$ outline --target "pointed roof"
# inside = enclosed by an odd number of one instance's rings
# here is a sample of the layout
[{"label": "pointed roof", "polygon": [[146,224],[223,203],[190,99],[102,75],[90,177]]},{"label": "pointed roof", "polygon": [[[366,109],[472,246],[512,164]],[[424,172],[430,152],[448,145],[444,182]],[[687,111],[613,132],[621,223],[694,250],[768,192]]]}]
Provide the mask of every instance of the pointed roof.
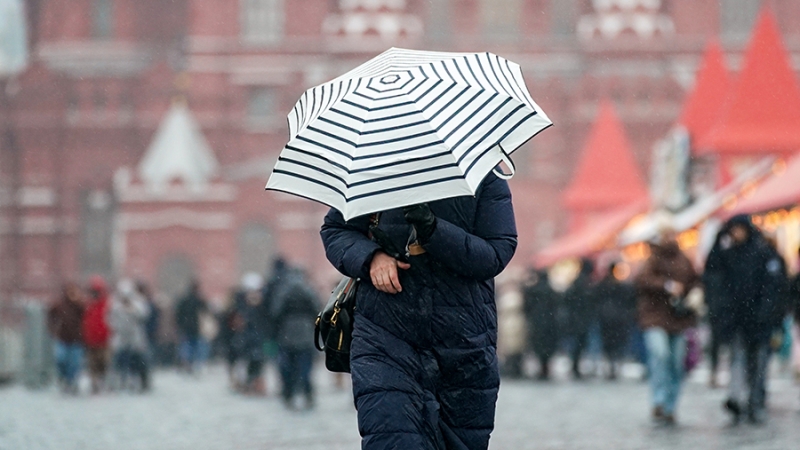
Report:
[{"label": "pointed roof", "polygon": [[746,155],[793,152],[800,149],[800,88],[781,37],[776,18],[769,8],[765,7],[761,12],[752,37],[744,56],[743,66],[719,121],[697,144],[699,153],[735,154]]},{"label": "pointed roof", "polygon": [[696,141],[703,136],[714,126],[722,112],[727,99],[730,94],[731,78],[725,63],[725,56],[719,42],[714,39],[709,42],[699,69],[697,73],[694,87],[686,100],[678,122],[686,128],[692,141]]},{"label": "pointed roof", "polygon": [[607,100],[601,104],[600,112],[593,126],[570,184],[564,193],[562,199],[565,205],[571,210],[590,210],[605,209],[629,204],[647,197],[648,191],[641,175],[622,125],[615,112],[613,105]]},{"label": "pointed roof", "polygon": [[196,189],[204,187],[218,172],[218,164],[214,154],[203,135],[199,126],[184,103],[175,101],[160,124],[154,138],[139,165],[138,170],[139,177],[150,187],[157,190],[165,189],[172,181],[177,179]]}]

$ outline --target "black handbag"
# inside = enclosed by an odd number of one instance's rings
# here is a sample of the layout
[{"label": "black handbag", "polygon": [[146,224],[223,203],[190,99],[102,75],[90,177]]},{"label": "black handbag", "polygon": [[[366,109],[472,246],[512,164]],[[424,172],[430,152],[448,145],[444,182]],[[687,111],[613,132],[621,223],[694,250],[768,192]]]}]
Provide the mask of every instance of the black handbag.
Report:
[{"label": "black handbag", "polygon": [[344,277],[334,289],[325,307],[316,318],[314,342],[317,349],[325,353],[325,367],[332,372],[350,372],[350,345],[352,341],[353,321],[355,306],[355,298],[359,280],[349,277]]}]

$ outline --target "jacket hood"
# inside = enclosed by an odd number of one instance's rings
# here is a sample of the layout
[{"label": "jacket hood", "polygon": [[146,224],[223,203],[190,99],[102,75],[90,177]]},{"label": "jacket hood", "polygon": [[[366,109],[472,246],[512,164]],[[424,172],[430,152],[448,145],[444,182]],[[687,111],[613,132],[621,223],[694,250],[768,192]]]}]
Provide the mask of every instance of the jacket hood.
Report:
[{"label": "jacket hood", "polygon": [[746,228],[748,232],[748,237],[746,243],[752,242],[756,238],[761,235],[760,231],[753,223],[749,215],[740,214],[733,217],[726,222],[720,230],[718,234],[717,243],[718,244],[721,237],[729,234],[732,228],[736,226],[742,226]]}]

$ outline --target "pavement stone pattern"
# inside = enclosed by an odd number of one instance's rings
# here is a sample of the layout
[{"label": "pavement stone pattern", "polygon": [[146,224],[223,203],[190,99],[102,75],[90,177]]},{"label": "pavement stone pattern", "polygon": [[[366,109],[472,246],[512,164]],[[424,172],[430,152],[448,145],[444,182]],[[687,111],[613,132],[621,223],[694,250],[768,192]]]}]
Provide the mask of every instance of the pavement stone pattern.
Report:
[{"label": "pavement stone pattern", "polygon": [[[0,450],[135,450],[276,449],[319,450],[356,449],[360,447],[355,411],[347,382],[344,389],[333,388],[333,376],[320,369],[316,374],[318,391],[316,408],[310,411],[287,411],[277,396],[274,367],[267,371],[271,394],[266,399],[234,395],[228,388],[223,366],[211,366],[201,375],[193,377],[169,371],[155,372],[155,388],[150,394],[108,393],[98,396],[71,397],[60,394],[55,387],[31,392],[19,384],[0,389]],[[530,380],[504,380],[501,386],[495,430],[490,445],[491,450],[674,449],[720,449],[781,450],[800,448],[800,390],[787,375],[775,375],[770,383],[770,418],[764,426],[742,425],[732,429],[720,406],[725,396],[724,389],[710,390],[705,384],[707,373],[698,368],[686,385],[678,413],[679,426],[664,429],[650,423],[649,387],[630,373],[615,383],[594,377],[578,382],[569,380],[567,364],[559,364],[562,369],[554,381],[543,383]]]}]

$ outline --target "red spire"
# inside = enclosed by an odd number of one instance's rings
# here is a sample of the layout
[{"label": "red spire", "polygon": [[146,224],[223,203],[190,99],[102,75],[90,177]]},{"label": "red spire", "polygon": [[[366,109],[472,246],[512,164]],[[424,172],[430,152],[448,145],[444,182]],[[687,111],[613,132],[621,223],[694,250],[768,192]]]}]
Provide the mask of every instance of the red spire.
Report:
[{"label": "red spire", "polygon": [[629,204],[647,197],[648,192],[639,171],[623,128],[610,101],[604,101],[583,151],[572,181],[563,196],[564,205],[573,210],[592,210],[605,209]]},{"label": "red spire", "polygon": [[711,40],[708,45],[702,63],[696,76],[695,86],[685,101],[678,123],[686,127],[693,142],[695,142],[706,134],[718,120],[728,97],[730,95],[731,79],[724,60],[725,56],[719,43],[715,40]]},{"label": "red spire", "polygon": [[726,104],[719,121],[697,144],[700,153],[712,153],[746,155],[795,152],[800,148],[800,88],[790,64],[789,57],[781,38],[776,19],[769,8],[763,8],[744,57],[743,67],[734,86],[730,101]]}]

